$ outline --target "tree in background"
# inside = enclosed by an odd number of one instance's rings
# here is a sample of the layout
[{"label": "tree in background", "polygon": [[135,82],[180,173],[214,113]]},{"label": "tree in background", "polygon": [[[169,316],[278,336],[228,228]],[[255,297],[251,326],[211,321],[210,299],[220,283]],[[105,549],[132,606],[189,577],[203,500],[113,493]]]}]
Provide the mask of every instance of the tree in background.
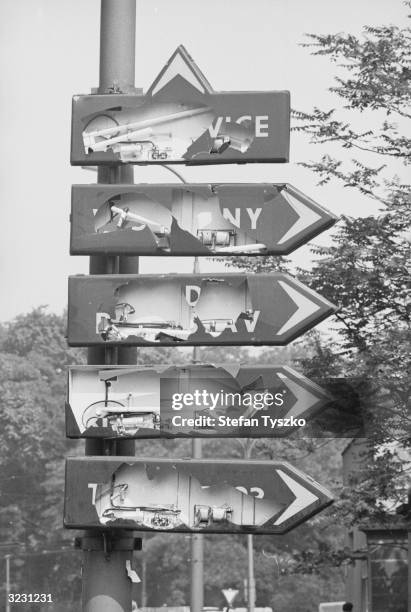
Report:
[{"label": "tree in background", "polygon": [[[346,189],[354,189],[375,201],[378,211],[373,215],[357,218],[343,217],[340,222],[332,246],[312,249],[318,259],[310,272],[300,271],[301,278],[341,308],[337,315],[339,340],[336,347],[344,375],[359,374],[371,380],[375,388],[371,428],[372,444],[379,449],[377,455],[371,456],[355,487],[346,492],[339,507],[348,520],[393,520],[392,511],[403,498],[405,480],[409,481],[411,429],[410,410],[410,309],[409,286],[410,262],[411,186],[389,172],[404,173],[411,160],[410,151],[411,115],[409,111],[411,98],[409,50],[411,39],[411,28],[391,26],[365,27],[362,38],[343,34],[321,36],[312,34],[306,46],[316,55],[327,56],[343,72],[336,77],[336,86],[329,88],[343,103],[342,111],[314,109],[313,113],[293,112],[299,125],[296,129],[308,135],[312,143],[334,149],[338,146],[356,155],[348,163],[326,152],[318,161],[301,164],[319,175],[321,185],[333,180],[340,181]],[[372,129],[356,129],[362,124],[378,126]],[[308,369],[315,364],[308,359],[304,364]]]},{"label": "tree in background", "polygon": [[[393,520],[392,511],[404,497],[404,484],[410,469],[409,452],[411,436],[410,419],[410,310],[409,287],[410,259],[411,187],[399,177],[407,171],[410,160],[410,48],[411,30],[408,24],[404,27],[395,26],[365,27],[360,37],[349,34],[309,35],[305,45],[314,55],[327,57],[337,66],[336,84],[329,89],[338,99],[338,108],[325,111],[317,108],[311,112],[293,111],[294,131],[309,137],[312,144],[320,146],[324,153],[319,160],[300,164],[318,175],[320,186],[336,180],[347,190],[355,190],[376,202],[376,214],[357,218],[343,216],[336,227],[331,247],[312,247],[316,260],[311,270],[297,269],[297,276],[340,308],[336,316],[337,338],[322,338],[315,330],[301,340],[303,347],[308,342],[314,352],[297,361],[307,376],[362,376],[373,382],[374,391],[368,428],[371,446],[379,451],[365,457],[366,468],[351,488],[344,491],[334,510],[347,523],[367,519],[380,521]],[[287,267],[287,260],[271,257],[230,258],[229,265],[252,271],[271,271]],[[354,155],[347,161],[347,151]],[[404,5],[411,8],[411,2],[407,0]]]},{"label": "tree in background", "polygon": [[0,326],[0,386],[1,408],[0,448],[1,486],[0,509],[0,531],[2,543],[11,542],[8,552],[12,553],[12,579],[16,591],[39,592],[40,586],[44,585],[44,592],[54,592],[56,599],[60,597],[71,601],[78,591],[77,564],[71,538],[62,528],[64,465],[62,459],[70,447],[72,455],[76,452],[76,445],[66,440],[64,434],[64,403],[67,365],[84,363],[84,356],[81,350],[66,348],[64,317],[48,313],[42,306],[25,315],[19,315],[14,321]]}]

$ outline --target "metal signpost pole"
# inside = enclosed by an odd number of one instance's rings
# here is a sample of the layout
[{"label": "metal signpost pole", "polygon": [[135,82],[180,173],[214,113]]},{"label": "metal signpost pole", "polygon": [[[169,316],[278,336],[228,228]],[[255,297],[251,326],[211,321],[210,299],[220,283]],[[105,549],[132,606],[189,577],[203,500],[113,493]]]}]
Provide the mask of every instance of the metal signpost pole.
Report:
[{"label": "metal signpost pole", "polygon": [[[247,588],[247,604],[248,612],[255,612],[255,607],[256,591],[255,587],[254,564],[254,549],[253,534],[247,534],[248,569]],[[252,454],[252,450],[257,440],[256,439],[252,440],[246,439],[243,444],[244,450],[244,458],[250,459]]]},{"label": "metal signpost pole", "polygon": [[[191,537],[191,589],[190,596],[191,612],[202,612],[204,604],[204,584],[203,580],[204,566],[204,539],[202,534],[194,533]],[[202,458],[202,438],[192,438],[192,457],[198,459]],[[198,362],[199,352],[199,348],[194,346],[192,356],[193,363]],[[199,262],[197,257],[194,257],[193,273],[199,273]]]},{"label": "metal signpost pole", "polygon": [[254,565],[253,535],[248,533],[247,538],[248,564],[248,583],[247,581],[248,589],[248,612],[255,612],[255,600],[256,592],[255,588]]},{"label": "metal signpost pole", "polygon": [[[191,612],[202,612],[204,601],[204,586],[203,582],[204,562],[204,535],[197,533],[193,533],[191,537],[191,595],[190,599],[191,607]],[[199,460],[202,456],[202,440],[198,438],[194,438],[192,441],[192,457]]]},{"label": "metal signpost pole", "polygon": [[[129,612],[131,608],[131,583],[126,570],[126,562],[131,559],[134,540],[119,532],[115,537],[103,536],[102,532],[86,532],[82,545],[84,553],[83,564],[83,583],[82,604],[84,612]],[[100,61],[99,93],[122,92],[129,91],[134,87],[135,71],[135,44],[136,10],[135,0],[101,0]],[[93,256],[90,259],[90,274],[102,274],[123,272],[138,273],[138,257],[128,258]],[[86,439],[86,455],[134,455],[135,445],[134,440],[110,441]],[[133,356],[135,361],[135,349],[122,349],[93,347],[88,349],[88,364],[98,364],[133,363]],[[133,168],[129,166],[119,167],[98,168],[98,183],[133,183]]]},{"label": "metal signpost pole", "polygon": [[411,530],[408,530],[408,609],[411,610]]},{"label": "metal signpost pole", "polygon": [[5,608],[6,612],[10,612],[11,609],[10,604],[9,598],[10,590],[10,561],[11,555],[6,553],[5,557],[6,565],[6,604]]}]

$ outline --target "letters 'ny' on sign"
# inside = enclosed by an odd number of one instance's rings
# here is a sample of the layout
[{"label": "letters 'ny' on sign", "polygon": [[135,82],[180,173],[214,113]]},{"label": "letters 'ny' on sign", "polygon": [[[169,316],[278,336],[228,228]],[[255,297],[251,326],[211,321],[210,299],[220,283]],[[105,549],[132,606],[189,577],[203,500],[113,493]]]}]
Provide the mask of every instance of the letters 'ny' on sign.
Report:
[{"label": "letters 'ny' on sign", "polygon": [[289,253],[335,223],[336,217],[289,184],[224,184],[219,184],[107,185],[74,185],[72,191],[71,237],[71,254],[78,255],[96,254],[163,255],[250,255],[257,254],[280,255]]},{"label": "letters 'ny' on sign", "polygon": [[151,531],[283,534],[300,524],[332,503],[331,493],[311,478],[285,462],[260,461],[137,459],[133,457],[68,458],[66,465],[65,505],[64,524],[69,528],[125,529]]},{"label": "letters 'ny' on sign", "polygon": [[70,346],[115,345],[123,344],[136,346],[159,345],[172,346],[176,344],[193,346],[200,345],[285,345],[336,311],[335,306],[298,281],[283,273],[266,274],[234,274],[132,275],[76,276],[69,278],[68,339]]},{"label": "letters 'ny' on sign", "polygon": [[299,427],[304,432],[305,423],[320,412],[331,400],[330,396],[319,386],[290,368],[281,366],[255,366],[228,364],[221,365],[201,364],[178,366],[167,365],[147,366],[73,366],[68,371],[68,395],[66,405],[66,431],[68,437],[133,438],[166,437],[280,437],[289,435]]},{"label": "letters 'ny' on sign", "polygon": [[115,93],[103,95],[74,96],[73,102],[71,161],[72,165],[118,164],[122,163],[145,164],[183,163],[188,164],[208,164],[254,162],[287,162],[289,154],[290,110],[290,96],[288,91],[248,92],[214,92],[209,83],[183,47],[179,46],[145,95]]}]

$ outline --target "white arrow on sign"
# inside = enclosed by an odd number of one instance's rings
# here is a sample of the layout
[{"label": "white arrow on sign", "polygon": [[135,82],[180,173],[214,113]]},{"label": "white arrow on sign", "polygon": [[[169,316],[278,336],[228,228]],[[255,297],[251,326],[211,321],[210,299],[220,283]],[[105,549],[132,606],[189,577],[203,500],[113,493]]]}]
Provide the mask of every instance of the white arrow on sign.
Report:
[{"label": "white arrow on sign", "polygon": [[325,396],[323,391],[321,398],[315,395],[292,379],[288,377],[283,372],[278,372],[277,375],[296,398],[296,402],[284,416],[284,418],[291,416],[297,417],[306,412],[321,399]]},{"label": "white arrow on sign", "polygon": [[231,606],[235,598],[239,591],[238,590],[229,588],[230,589],[222,589],[222,592],[229,606]]},{"label": "white arrow on sign", "polygon": [[[298,307],[297,311],[288,319],[277,333],[277,335],[281,335],[301,322],[313,314],[320,309],[319,305],[308,298],[285,281],[278,281],[281,286]],[[318,295],[313,292],[312,293],[318,299]],[[312,292],[306,287],[304,287],[305,290]]]},{"label": "white arrow on sign", "polygon": [[276,471],[295,496],[295,500],[291,503],[275,521],[273,525],[281,525],[287,520],[308,507],[319,499],[319,498],[310,491],[287,474],[282,469],[277,469]]},{"label": "white arrow on sign", "polygon": [[295,236],[318,221],[321,217],[320,215],[285,191],[283,189],[282,195],[289,205],[297,214],[299,218],[294,223],[278,242],[278,244],[282,244]]}]

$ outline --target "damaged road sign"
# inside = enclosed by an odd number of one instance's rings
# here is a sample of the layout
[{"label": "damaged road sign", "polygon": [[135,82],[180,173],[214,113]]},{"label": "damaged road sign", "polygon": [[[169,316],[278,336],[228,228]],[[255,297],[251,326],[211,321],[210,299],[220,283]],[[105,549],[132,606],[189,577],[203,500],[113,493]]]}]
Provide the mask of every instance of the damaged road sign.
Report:
[{"label": "damaged road sign", "polygon": [[170,365],[138,366],[73,366],[69,368],[66,410],[66,433],[68,437],[131,438],[170,437],[281,437],[289,435],[297,428],[303,431],[307,421],[320,412],[332,399],[322,388],[290,368],[282,366],[267,366],[195,364],[178,366]]},{"label": "damaged road sign", "polygon": [[279,534],[287,532],[328,506],[333,500],[331,493],[308,476],[285,462],[256,461],[161,459],[127,457],[115,458],[109,457],[79,458],[66,459],[66,474],[64,523],[67,528],[127,529],[150,531]]},{"label": "damaged road sign", "polygon": [[100,254],[159,255],[254,255],[261,254],[276,255],[287,254],[334,224],[337,218],[289,184],[223,184],[210,184],[104,185],[74,185],[72,190],[71,239],[71,254],[77,255]]},{"label": "damaged road sign", "polygon": [[73,97],[71,160],[72,165],[119,164],[123,163],[146,164],[182,163],[187,164],[205,164],[259,162],[287,162],[289,154],[290,112],[290,95],[288,91],[246,92],[215,92],[183,46],[179,46],[145,95],[116,93],[101,95],[83,95]]},{"label": "damaged road sign", "polygon": [[68,340],[69,346],[117,345],[121,344],[138,346],[161,345],[284,345],[314,326],[337,310],[334,305],[298,281],[283,273],[258,274],[199,274],[74,276],[69,278]]}]

